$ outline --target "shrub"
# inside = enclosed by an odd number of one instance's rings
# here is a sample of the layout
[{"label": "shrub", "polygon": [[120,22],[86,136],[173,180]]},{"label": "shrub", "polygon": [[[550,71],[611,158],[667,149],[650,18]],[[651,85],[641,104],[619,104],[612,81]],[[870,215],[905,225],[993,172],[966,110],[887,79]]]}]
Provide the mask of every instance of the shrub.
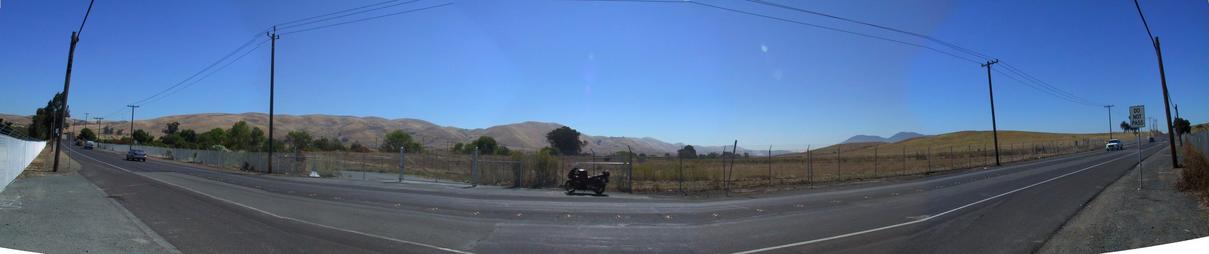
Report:
[{"label": "shrub", "polygon": [[1188,143],[1183,146],[1184,153],[1183,162],[1184,167],[1181,173],[1181,177],[1176,186],[1180,191],[1191,192],[1197,195],[1203,203],[1209,203],[1209,159],[1206,158],[1206,155]]}]

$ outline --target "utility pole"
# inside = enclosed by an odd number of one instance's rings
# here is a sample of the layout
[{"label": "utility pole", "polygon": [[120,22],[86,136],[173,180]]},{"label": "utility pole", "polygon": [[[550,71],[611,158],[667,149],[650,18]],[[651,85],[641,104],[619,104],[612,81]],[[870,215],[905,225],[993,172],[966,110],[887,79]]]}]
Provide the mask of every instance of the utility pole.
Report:
[{"label": "utility pole", "polygon": [[[84,124],[83,130],[88,128],[88,121],[90,114],[91,113],[85,113]],[[81,130],[82,132],[82,129]]]},{"label": "utility pole", "polygon": [[997,136],[997,126],[995,114],[995,106],[993,92],[993,86],[992,82],[991,69],[992,65],[1000,62],[996,59],[980,65],[987,69],[988,83],[988,88],[990,100],[992,118],[993,136],[993,140],[995,148],[995,156],[996,166],[1000,166],[1000,157],[998,141]]},{"label": "utility pole", "polygon": [[1165,77],[1165,72],[1162,55],[1159,38],[1156,36],[1153,41],[1157,56],[1160,73],[1161,85],[1164,98],[1164,105],[1168,134],[1169,138],[1168,141],[1171,153],[1172,164],[1174,168],[1179,168],[1183,167],[1179,163],[1177,152],[1174,140],[1176,140],[1173,130],[1171,112],[1171,105]]},{"label": "utility pole", "polygon": [[280,38],[276,31],[276,26],[274,26],[271,33],[265,33],[271,40],[271,53],[270,76],[269,111],[268,117],[269,119],[269,134],[267,169],[267,173],[271,174],[273,169],[274,135],[274,128],[273,124],[274,114],[274,94],[275,72],[275,41]]},{"label": "utility pole", "polygon": [[1159,37],[1153,35],[1150,30],[1147,22],[1137,0],[1134,0],[1135,6],[1142,21],[1148,35],[1148,39],[1151,40],[1153,46],[1156,53],[1160,75],[1162,92],[1163,92],[1166,121],[1169,139],[1168,141],[1171,152],[1171,156],[1173,168],[1180,168],[1178,157],[1174,141],[1175,137],[1173,130],[1171,114],[1171,104],[1165,77],[1165,70],[1162,55]]},{"label": "utility pole", "polygon": [[1102,107],[1104,107],[1107,109],[1108,117],[1108,127],[1109,138],[1112,139],[1112,135],[1113,131],[1112,132],[1113,127],[1113,123],[1111,119],[1111,108],[1115,106],[1116,105],[1106,105]]},{"label": "utility pole", "polygon": [[62,131],[68,108],[68,99],[74,54],[79,38],[79,34],[82,33],[82,29],[90,13],[93,2],[91,0],[89,6],[79,28],[71,34],[68,58],[63,91],[62,90],[63,98],[57,113],[54,140],[54,156],[52,172],[58,172],[60,158],[59,154],[61,147]]},{"label": "utility pole", "polygon": [[135,139],[133,138],[134,128],[134,119],[135,109],[139,107],[140,106],[134,105],[128,105],[126,106],[131,108],[131,114],[130,129],[129,134],[130,132],[131,139],[128,147],[128,151],[133,149],[133,144],[135,143]]},{"label": "utility pole", "polygon": [[[98,126],[99,128],[101,124],[101,120],[105,119],[102,117],[94,117],[93,119],[97,120]],[[98,132],[97,136],[98,140],[100,139],[103,132]]]}]

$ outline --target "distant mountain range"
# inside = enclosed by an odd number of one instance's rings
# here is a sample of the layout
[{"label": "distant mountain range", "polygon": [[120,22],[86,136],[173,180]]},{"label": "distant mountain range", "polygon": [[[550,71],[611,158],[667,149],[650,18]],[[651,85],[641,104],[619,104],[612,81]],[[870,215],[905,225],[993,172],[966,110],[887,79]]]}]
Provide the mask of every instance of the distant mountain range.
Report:
[{"label": "distant mountain range", "polygon": [[[498,143],[511,149],[533,151],[548,146],[545,134],[564,125],[553,123],[531,121],[493,126],[487,128],[469,129],[447,126],[440,126],[420,119],[388,119],[377,117],[368,117],[325,115],[291,115],[277,114],[275,118],[275,137],[282,138],[291,130],[304,130],[316,138],[326,137],[339,140],[347,146],[355,142],[376,148],[387,131],[401,130],[412,135],[413,139],[430,148],[448,148],[457,143],[467,143],[482,136],[492,136]],[[267,129],[268,120],[267,114],[257,113],[232,114],[226,113],[204,113],[198,114],[175,115],[135,121],[135,128],[145,130],[154,136],[160,136],[167,123],[180,122],[180,129],[192,129],[200,133],[216,128],[228,129],[238,121],[245,121],[252,127]],[[624,137],[596,136],[585,133],[581,138],[586,144],[582,151],[606,154],[626,150],[628,145],[634,152],[661,156],[666,153],[673,155],[686,144],[672,143],[649,137]],[[129,121],[103,121],[100,125],[112,127],[115,132],[129,133]],[[722,146],[693,146],[699,154],[720,153],[724,150]],[[25,124],[29,124],[29,116],[0,115],[0,119]],[[740,148],[737,153],[749,153],[755,156],[767,155],[767,150]],[[774,155],[784,154],[792,151],[773,150]],[[99,132],[96,121],[89,124]],[[75,124],[78,129],[83,124]]]},{"label": "distant mountain range", "polygon": [[913,132],[898,132],[890,137],[886,138],[880,136],[870,135],[857,135],[849,138],[841,143],[845,144],[858,143],[894,143],[915,138],[924,137],[929,136]]}]

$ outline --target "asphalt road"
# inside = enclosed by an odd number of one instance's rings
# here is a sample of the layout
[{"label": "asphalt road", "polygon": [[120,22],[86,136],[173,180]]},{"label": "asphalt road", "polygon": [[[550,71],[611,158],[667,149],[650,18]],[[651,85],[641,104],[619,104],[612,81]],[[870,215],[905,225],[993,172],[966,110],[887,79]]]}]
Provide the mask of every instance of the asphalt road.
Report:
[{"label": "asphalt road", "polygon": [[[180,163],[149,160],[144,163],[123,161],[120,154],[71,149],[73,157],[83,165],[82,173],[184,253],[239,252],[273,253],[450,252],[497,253],[573,252],[632,252],[731,253],[735,252],[806,253],[849,252],[861,253],[916,252],[966,253],[1030,253],[1038,248],[1087,202],[1138,162],[1136,150],[1113,152],[1096,151],[1005,166],[909,180],[779,193],[765,196],[700,200],[622,195],[604,197],[554,195],[543,190],[478,189],[443,191],[439,188],[391,188],[311,182],[284,178],[211,171]],[[1153,154],[1163,142],[1146,145],[1145,155]]]}]

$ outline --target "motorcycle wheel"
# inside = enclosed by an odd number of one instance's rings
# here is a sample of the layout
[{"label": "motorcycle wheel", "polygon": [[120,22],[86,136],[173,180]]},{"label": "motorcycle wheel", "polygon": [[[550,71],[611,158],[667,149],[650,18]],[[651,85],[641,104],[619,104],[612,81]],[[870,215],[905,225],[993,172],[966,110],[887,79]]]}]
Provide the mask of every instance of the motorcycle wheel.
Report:
[{"label": "motorcycle wheel", "polygon": [[571,181],[568,181],[564,184],[567,195],[568,194],[570,194],[574,193],[575,190],[573,186],[572,185]]},{"label": "motorcycle wheel", "polygon": [[601,185],[594,188],[593,191],[594,191],[596,195],[600,195],[604,192],[605,186]]}]

